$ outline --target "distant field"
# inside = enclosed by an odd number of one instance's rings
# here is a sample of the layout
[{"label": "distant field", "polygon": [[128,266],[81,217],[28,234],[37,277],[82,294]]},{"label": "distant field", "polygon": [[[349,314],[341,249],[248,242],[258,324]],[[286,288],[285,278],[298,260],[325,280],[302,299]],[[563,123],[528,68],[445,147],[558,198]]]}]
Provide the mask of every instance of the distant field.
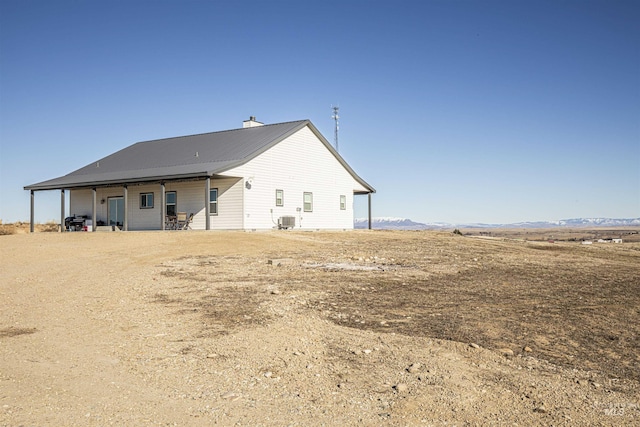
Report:
[{"label": "distant field", "polygon": [[[604,227],[599,228],[564,228],[534,229],[516,228],[512,229],[504,228],[463,228],[459,230],[466,236],[479,236],[496,237],[535,241],[547,241],[552,240],[572,242],[580,242],[584,240],[590,240],[622,238],[624,242],[640,242],[640,228],[636,227],[618,227],[614,228]],[[27,233],[30,231],[28,222],[19,222],[3,224],[0,220],[0,235]],[[59,232],[59,226],[56,222],[51,221],[46,223],[35,223],[35,232]]]},{"label": "distant field", "polygon": [[556,241],[579,242],[586,240],[596,241],[600,239],[605,240],[622,238],[624,242],[640,242],[640,228],[636,227],[619,227],[613,228],[603,227],[601,228],[561,228],[539,229],[504,229],[500,228],[482,229],[472,228],[459,230],[464,234],[471,236],[487,236],[536,241],[547,241],[552,240]]}]

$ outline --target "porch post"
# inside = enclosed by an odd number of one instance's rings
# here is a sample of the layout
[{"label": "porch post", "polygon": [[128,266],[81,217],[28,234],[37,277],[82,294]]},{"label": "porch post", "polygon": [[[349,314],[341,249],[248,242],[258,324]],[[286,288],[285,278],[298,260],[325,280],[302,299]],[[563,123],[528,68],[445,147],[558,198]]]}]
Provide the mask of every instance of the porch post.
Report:
[{"label": "porch post", "polygon": [[65,230],[65,190],[61,188],[61,232],[64,232]]},{"label": "porch post", "polygon": [[92,189],[92,231],[94,232],[96,231],[97,223],[97,192],[95,187],[93,188]]},{"label": "porch post", "polygon": [[35,197],[34,193],[35,194],[34,190],[30,190],[30,232],[33,233],[34,231],[34,217]]},{"label": "porch post", "polygon": [[165,183],[161,181],[160,202],[160,210],[161,230],[164,231],[165,229],[165,206],[166,200],[165,187]]},{"label": "porch post", "polygon": [[207,177],[205,181],[205,223],[206,227],[205,228],[206,230],[210,230],[210,185],[211,185],[210,181],[210,177]]},{"label": "porch post", "polygon": [[372,194],[370,191],[368,194],[368,229],[372,229],[372,224],[371,205],[372,198],[371,195]]},{"label": "porch post", "polygon": [[123,227],[123,231],[128,231],[128,188],[125,184],[123,188],[124,192],[124,210]]}]

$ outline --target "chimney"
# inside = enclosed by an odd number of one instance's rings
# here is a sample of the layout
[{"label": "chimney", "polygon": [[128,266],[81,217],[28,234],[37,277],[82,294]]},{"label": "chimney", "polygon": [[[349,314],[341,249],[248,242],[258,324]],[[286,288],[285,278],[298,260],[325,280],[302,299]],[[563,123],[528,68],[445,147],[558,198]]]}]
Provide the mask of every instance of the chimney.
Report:
[{"label": "chimney", "polygon": [[264,124],[260,122],[256,121],[256,117],[254,116],[250,116],[249,120],[247,120],[243,121],[243,128],[248,128],[260,126],[263,126]]}]

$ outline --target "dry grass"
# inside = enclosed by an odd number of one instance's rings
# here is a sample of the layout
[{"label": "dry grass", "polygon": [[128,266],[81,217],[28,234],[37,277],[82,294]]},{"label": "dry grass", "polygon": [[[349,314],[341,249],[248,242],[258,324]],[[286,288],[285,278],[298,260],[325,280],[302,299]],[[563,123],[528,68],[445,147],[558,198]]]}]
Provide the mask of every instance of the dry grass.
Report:
[{"label": "dry grass", "polygon": [[[8,235],[28,233],[30,232],[30,222],[23,222],[19,221],[14,223],[3,224],[0,219],[0,235]],[[36,232],[59,232],[59,224],[54,221],[50,221],[43,224],[39,223],[36,223],[34,228]]]},{"label": "dry grass", "polygon": [[[559,365],[600,372],[610,377],[640,381],[640,245],[634,243],[584,246],[577,243],[549,243],[471,238],[436,232],[376,232],[372,233],[316,234],[309,237],[313,244],[306,244],[307,236],[300,234],[288,251],[266,252],[262,256],[181,258],[166,266],[164,275],[178,278],[180,285],[174,288],[172,305],[201,314],[206,325],[202,330],[221,330],[265,320],[259,308],[268,298],[267,289],[274,286],[288,294],[305,295],[307,308],[322,314],[335,323],[355,328],[475,343],[491,349],[510,348],[516,354],[524,354],[524,348],[529,347],[535,355]],[[378,266],[374,269],[354,269],[359,266]],[[272,261],[285,256],[285,262]]]}]

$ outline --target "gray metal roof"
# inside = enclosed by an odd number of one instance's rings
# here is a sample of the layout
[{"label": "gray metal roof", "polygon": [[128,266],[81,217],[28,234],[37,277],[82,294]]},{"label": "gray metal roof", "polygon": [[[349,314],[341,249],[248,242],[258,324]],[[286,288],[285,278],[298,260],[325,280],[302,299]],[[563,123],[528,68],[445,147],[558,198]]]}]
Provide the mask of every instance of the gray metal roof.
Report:
[{"label": "gray metal roof", "polygon": [[164,180],[197,178],[218,174],[243,164],[249,161],[307,125],[358,182],[371,192],[376,191],[357,175],[339,155],[309,120],[297,121],[239,129],[140,142],[134,144],[64,176],[23,187],[27,190],[42,190],[63,189],[149,182]]}]

